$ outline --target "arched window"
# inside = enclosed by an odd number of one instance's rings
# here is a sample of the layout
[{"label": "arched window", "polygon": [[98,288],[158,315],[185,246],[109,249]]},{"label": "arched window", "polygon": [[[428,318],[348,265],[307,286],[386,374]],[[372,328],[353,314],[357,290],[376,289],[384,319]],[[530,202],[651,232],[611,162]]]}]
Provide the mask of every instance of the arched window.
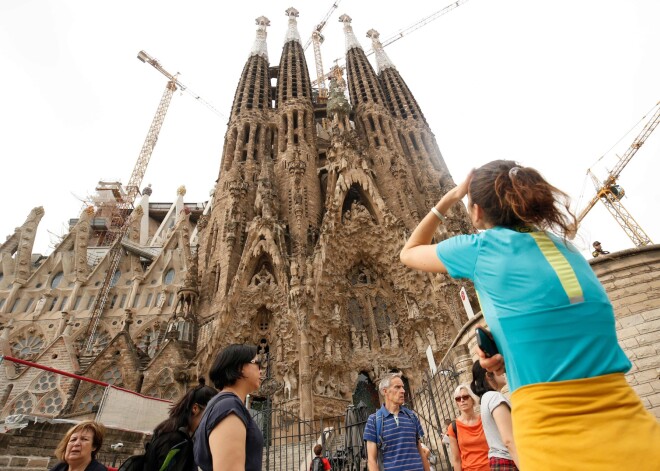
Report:
[{"label": "arched window", "polygon": [[14,402],[12,406],[8,415],[30,414],[34,407],[36,402],[33,396],[29,393],[25,392],[18,397]]},{"label": "arched window", "polygon": [[108,384],[118,386],[123,386],[123,376],[118,366],[113,366],[104,371],[101,377],[101,381],[107,382]]},{"label": "arched window", "polygon": [[84,412],[92,412],[97,410],[104,393],[104,387],[96,385],[86,391],[83,395],[76,409],[77,411]]},{"label": "arched window", "polygon": [[353,403],[358,407],[362,406],[366,407],[368,415],[374,412],[379,408],[379,398],[377,388],[369,378],[367,374],[362,371],[358,376],[357,383],[353,395]]},{"label": "arched window", "polygon": [[51,281],[51,288],[53,289],[57,288],[60,284],[64,276],[63,272],[61,271],[55,275]]},{"label": "arched window", "polygon": [[31,392],[39,394],[43,394],[48,392],[56,388],[57,382],[57,377],[55,373],[46,371],[40,374],[32,383],[30,389]]},{"label": "arched window", "polygon": [[57,390],[55,390],[43,397],[39,404],[37,408],[40,414],[54,416],[58,414],[62,409],[64,405],[64,399],[61,393]]},{"label": "arched window", "polygon": [[110,287],[114,287],[117,283],[119,280],[121,276],[121,272],[120,270],[116,270],[114,273],[110,282]]},{"label": "arched window", "polygon": [[165,273],[164,280],[164,284],[168,285],[172,283],[174,280],[175,274],[175,270],[172,268],[171,268]]}]

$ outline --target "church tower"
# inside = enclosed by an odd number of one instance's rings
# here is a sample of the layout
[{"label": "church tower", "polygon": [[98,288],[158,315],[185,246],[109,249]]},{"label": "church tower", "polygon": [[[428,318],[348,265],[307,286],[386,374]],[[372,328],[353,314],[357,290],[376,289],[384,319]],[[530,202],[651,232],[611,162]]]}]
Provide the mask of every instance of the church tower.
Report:
[{"label": "church tower", "polygon": [[[287,9],[288,26],[278,67],[269,67],[266,40],[267,18],[257,18],[257,37],[238,84],[225,139],[221,169],[208,216],[199,224],[200,326],[198,358],[201,372],[207,371],[216,352],[230,343],[247,342],[259,345],[266,359],[267,379],[254,399],[253,408],[266,401],[306,419],[344,414],[347,404],[379,400],[354,394],[373,387],[384,372],[401,369],[410,387],[419,386],[427,365],[426,350],[429,345],[439,360],[461,323],[457,300],[459,287],[447,278],[413,272],[399,263],[399,252],[407,237],[427,211],[453,183],[434,138],[412,93],[383,51],[375,31],[369,32],[377,52],[378,73],[374,70],[353,32],[349,16],[341,16],[346,40],[347,78],[335,67],[327,103],[316,101],[297,27],[298,10]],[[447,216],[448,224],[438,230],[437,241],[451,232],[467,232],[470,224],[464,209],[456,207]]]}]

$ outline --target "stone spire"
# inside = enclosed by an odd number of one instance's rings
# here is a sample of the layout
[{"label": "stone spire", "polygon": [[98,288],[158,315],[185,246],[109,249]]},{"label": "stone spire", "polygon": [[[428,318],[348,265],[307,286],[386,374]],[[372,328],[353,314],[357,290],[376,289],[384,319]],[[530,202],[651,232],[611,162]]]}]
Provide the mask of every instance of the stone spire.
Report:
[{"label": "stone spire", "polygon": [[344,13],[343,15],[339,17],[339,21],[344,24],[345,42],[345,52],[348,53],[351,49],[356,48],[363,49],[356,37],[351,26],[352,18]]},{"label": "stone spire", "polygon": [[255,41],[245,66],[235,94],[230,122],[239,116],[243,111],[255,109],[264,110],[270,107],[270,83],[268,73],[268,58],[266,40],[266,28],[270,22],[266,17],[262,16],[255,20],[258,26]]},{"label": "stone spire", "polygon": [[268,60],[267,44],[266,40],[267,36],[266,28],[270,26],[270,22],[268,18],[264,16],[259,16],[255,21],[258,26],[254,43],[251,51],[250,56],[254,56],[254,55],[263,57],[267,62]]},{"label": "stone spire", "polygon": [[426,124],[425,118],[418,104],[407,85],[387,55],[379,38],[379,33],[375,29],[371,29],[367,32],[367,36],[372,40],[372,46],[375,54],[379,77],[382,89],[386,98],[387,105],[393,117],[404,119],[410,119]]},{"label": "stone spire", "polygon": [[351,18],[344,14],[338,19],[343,23],[346,41],[346,58],[347,74],[349,89],[351,103],[356,111],[359,111],[360,105],[378,104],[384,107],[385,103],[384,96],[376,73],[368,60],[362,47],[357,40],[353,31],[351,24]]},{"label": "stone spire", "polygon": [[372,40],[372,47],[374,51],[377,65],[378,73],[380,73],[384,70],[388,68],[395,68],[395,67],[387,55],[379,38],[380,35],[379,32],[374,29],[370,29],[367,33],[367,37]]},{"label": "stone spire", "polygon": [[280,61],[278,76],[277,91],[277,107],[280,108],[288,101],[295,98],[303,98],[311,104],[312,95],[311,88],[311,83],[303,49],[297,27],[297,23],[298,11],[292,7],[286,10],[286,13],[289,18],[289,24]]},{"label": "stone spire", "polygon": [[289,18],[288,23],[288,27],[287,32],[285,36],[285,44],[291,41],[295,41],[302,45],[302,43],[299,32],[297,26],[297,22],[296,18],[299,16],[299,12],[294,8],[290,6],[285,12]]}]

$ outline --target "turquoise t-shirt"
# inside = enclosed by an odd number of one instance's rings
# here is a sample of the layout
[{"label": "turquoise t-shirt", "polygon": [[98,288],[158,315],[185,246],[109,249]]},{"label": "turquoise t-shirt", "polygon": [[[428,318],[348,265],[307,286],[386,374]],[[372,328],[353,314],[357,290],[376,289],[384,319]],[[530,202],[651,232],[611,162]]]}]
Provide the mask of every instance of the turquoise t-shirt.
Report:
[{"label": "turquoise t-shirt", "polygon": [[617,342],[613,309],[602,286],[588,263],[574,247],[568,246],[559,238],[546,232],[518,232],[507,228],[497,227],[478,234],[455,236],[436,245],[437,255],[453,278],[467,278],[473,281],[486,320],[506,364],[507,376],[511,391],[525,385],[594,377],[617,372],[627,372],[632,365]]}]

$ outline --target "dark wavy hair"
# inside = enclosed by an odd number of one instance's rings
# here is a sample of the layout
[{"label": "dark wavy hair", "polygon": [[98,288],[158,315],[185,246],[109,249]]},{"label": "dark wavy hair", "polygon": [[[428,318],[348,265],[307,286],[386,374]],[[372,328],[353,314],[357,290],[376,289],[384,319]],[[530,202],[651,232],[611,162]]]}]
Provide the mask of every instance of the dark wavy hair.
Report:
[{"label": "dark wavy hair", "polygon": [[205,378],[200,377],[198,386],[188,391],[177,403],[173,404],[170,409],[168,418],[156,426],[153,433],[154,437],[175,431],[181,428],[189,429],[193,406],[197,404],[203,408],[207,405],[211,398],[217,394],[216,389],[205,385]]},{"label": "dark wavy hair", "polygon": [[474,394],[481,398],[486,392],[495,390],[488,381],[488,375],[491,375],[480,364],[479,360],[474,362],[472,369],[472,380],[470,384],[470,388]]},{"label": "dark wavy hair", "polygon": [[239,379],[243,378],[241,370],[244,365],[251,362],[257,356],[258,350],[256,346],[247,344],[231,344],[220,352],[215,359],[209,372],[209,377],[217,389],[221,390],[226,387],[234,385]]},{"label": "dark wavy hair", "polygon": [[575,215],[569,210],[570,200],[567,194],[548,183],[536,169],[521,166],[514,161],[504,160],[495,160],[475,169],[469,185],[470,203],[477,204],[483,209],[486,220],[493,225],[511,228],[526,226],[532,226],[557,233],[565,239],[573,239],[577,230],[577,221]]}]

